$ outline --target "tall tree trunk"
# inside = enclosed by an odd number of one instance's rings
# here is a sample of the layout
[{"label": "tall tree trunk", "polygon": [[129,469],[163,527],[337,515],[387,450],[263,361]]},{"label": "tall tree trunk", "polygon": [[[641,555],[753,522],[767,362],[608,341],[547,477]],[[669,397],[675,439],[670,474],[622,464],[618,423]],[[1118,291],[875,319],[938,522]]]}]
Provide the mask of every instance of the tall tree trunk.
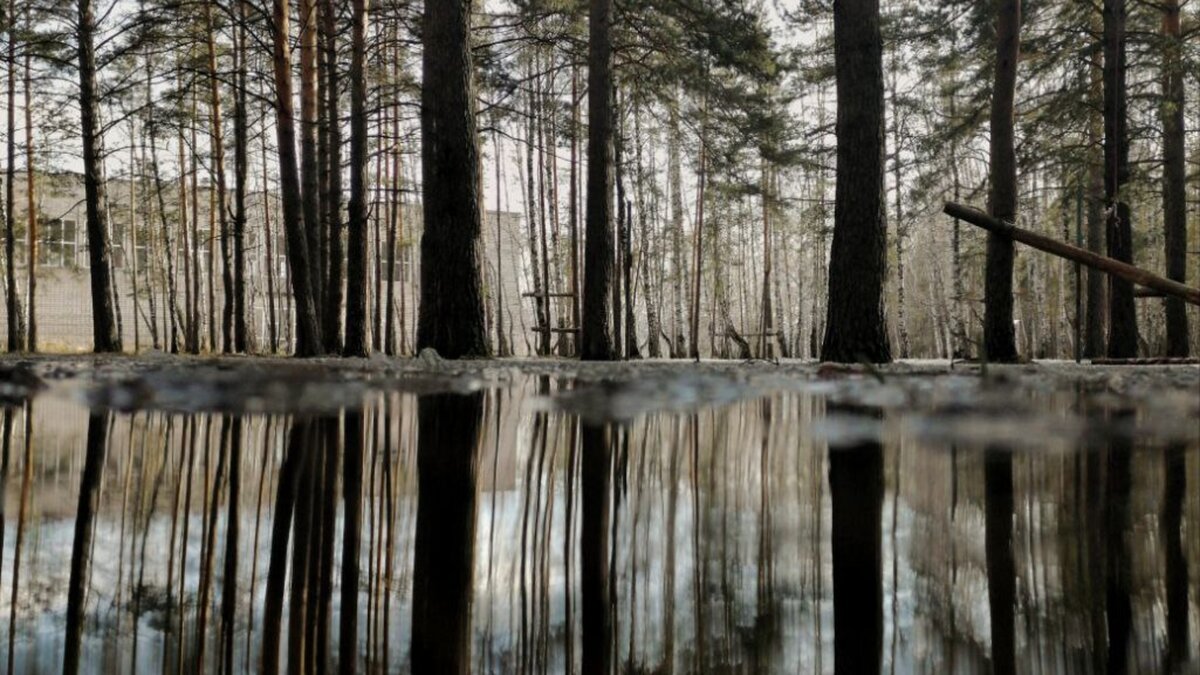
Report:
[{"label": "tall tree trunk", "polygon": [[[386,272],[387,286],[385,308],[384,350],[387,355],[394,357],[397,353],[397,340],[395,302],[397,278],[396,271],[397,236],[398,228],[402,220],[402,172],[400,138],[400,115],[394,115],[391,120],[392,128],[392,171],[390,189],[390,200],[391,206],[388,219],[386,257]],[[403,333],[404,327],[402,323],[400,329]],[[399,64],[398,57],[394,63]]]},{"label": "tall tree trunk", "polygon": [[[989,206],[992,216],[1006,222],[1015,222],[1017,211],[1017,174],[1014,135],[1014,101],[1020,46],[1021,0],[997,0],[996,47],[995,77],[991,103],[990,142],[990,179]],[[1014,257],[1014,245],[1011,239],[994,233],[988,233],[985,285],[985,309],[984,344],[986,360],[998,362],[1011,362],[1018,358],[1014,337],[1012,280]]]},{"label": "tall tree trunk", "polygon": [[81,138],[83,157],[88,249],[90,266],[94,348],[96,353],[119,352],[122,348],[121,338],[116,329],[110,259],[110,246],[107,221],[105,190],[103,174],[102,127],[98,118],[98,104],[96,92],[96,64],[94,46],[94,37],[96,29],[93,0],[78,0],[76,32],[80,86],[79,99],[81,119]]},{"label": "tall tree trunk", "polygon": [[122,244],[126,247],[132,300],[133,310],[134,354],[140,352],[141,324],[142,314],[138,274],[139,264],[137,251],[138,203],[138,184],[144,165],[143,157],[139,155],[140,138],[135,117],[130,117],[130,163],[131,168],[128,187],[128,240]]},{"label": "tall tree trunk", "polygon": [[613,127],[612,105],[613,93],[611,26],[613,18],[613,0],[589,0],[589,44],[588,103],[589,123],[587,156],[588,162],[583,313],[581,358],[588,360],[612,360],[616,357],[610,333],[608,307],[613,281],[612,191],[613,183],[612,135]]},{"label": "tall tree trunk", "polygon": [[[1165,0],[1162,4],[1162,29],[1164,41],[1163,68],[1163,97],[1162,108],[1164,173],[1163,180],[1163,198],[1167,277],[1185,283],[1187,274],[1187,212],[1184,109],[1185,105],[1182,54],[1182,42],[1179,0]],[[1188,318],[1183,300],[1168,297],[1166,304],[1167,354],[1173,357],[1185,357],[1189,355]]]},{"label": "tall tree trunk", "polygon": [[670,197],[670,221],[672,253],[672,287],[673,321],[671,356],[677,357],[687,353],[687,336],[684,325],[683,303],[685,282],[686,255],[683,242],[684,211],[682,189],[681,152],[680,148],[681,140],[680,122],[677,101],[670,101],[668,105],[668,155],[667,180]]},{"label": "tall tree trunk", "polygon": [[[1105,254],[1104,171],[1104,154],[1102,146],[1103,126],[1103,69],[1101,65],[1095,64],[1090,67],[1088,130],[1088,149],[1086,157],[1087,241],[1087,249],[1098,254]],[[1099,358],[1105,354],[1105,328],[1107,309],[1107,277],[1103,272],[1089,267],[1087,271],[1086,316],[1084,357]],[[1100,27],[1094,26],[1098,33]]]},{"label": "tall tree trunk", "polygon": [[340,81],[337,56],[337,29],[336,20],[337,4],[330,0],[321,0],[321,22],[325,77],[327,156],[327,184],[322,201],[328,228],[326,237],[328,242],[326,267],[328,276],[323,317],[326,349],[331,353],[338,353],[342,350],[343,270],[342,224],[341,213],[342,199],[341,148],[342,140],[339,107]]},{"label": "tall tree trunk", "polygon": [[289,39],[289,0],[274,0],[273,15],[275,30],[273,38],[273,69],[276,88],[276,124],[278,140],[279,168],[282,199],[283,221],[287,239],[287,251],[292,289],[294,298],[297,331],[296,352],[297,356],[314,356],[322,351],[322,343],[311,283],[318,280],[311,278],[303,207],[295,149],[295,122]]},{"label": "tall tree trunk", "polygon": [[509,356],[510,352],[506,342],[505,333],[505,315],[503,273],[504,262],[502,255],[503,248],[502,227],[502,207],[501,200],[503,180],[502,171],[502,161],[499,137],[496,131],[498,127],[498,122],[492,133],[495,173],[496,206],[495,213],[496,279],[495,308],[496,356],[501,357]]},{"label": "tall tree trunk", "polygon": [[[1105,128],[1105,192],[1107,215],[1107,229],[1106,233],[1108,256],[1122,262],[1133,263],[1131,211],[1125,192],[1130,176],[1127,106],[1126,69],[1126,0],[1104,0],[1104,106]],[[1133,287],[1129,281],[1110,278],[1109,337],[1107,354],[1111,358],[1133,358],[1138,354],[1138,332]]]},{"label": "tall tree trunk", "polygon": [[234,343],[234,350],[244,354],[249,348],[249,339],[247,325],[245,235],[247,216],[246,202],[249,161],[247,66],[248,51],[246,34],[247,10],[246,0],[237,0],[236,50],[234,133],[235,171],[234,206],[232,230],[233,242],[233,300],[232,304]]},{"label": "tall tree trunk", "polygon": [[[705,194],[708,168],[707,153],[707,119],[708,97],[706,91],[702,106],[696,212],[694,231],[691,298],[689,320],[690,346],[689,357],[699,361],[701,294],[702,266],[702,252],[705,206]],[[716,348],[714,343],[710,348]]]},{"label": "tall tree trunk", "polygon": [[[542,355],[550,355],[553,334],[551,329],[554,321],[552,295],[554,291],[550,269],[550,249],[547,242],[548,217],[546,204],[548,176],[545,170],[547,163],[545,158],[547,145],[544,130],[545,126],[544,119],[546,111],[543,88],[543,75],[539,72],[531,85],[531,143],[536,144],[538,157],[537,186],[537,199],[539,218],[539,227],[538,232],[540,251],[542,290],[544,295],[542,305],[543,313],[542,331],[539,336]],[[541,66],[535,50],[533,65],[534,71],[540,71]],[[529,185],[534,185],[534,177],[531,173]]]},{"label": "tall tree trunk", "polygon": [[38,331],[36,301],[39,231],[39,220],[36,204],[36,177],[34,157],[35,152],[33,119],[32,115],[33,103],[31,81],[31,53],[27,50],[24,60],[24,74],[23,79],[26,150],[26,204],[27,224],[28,319],[27,324],[28,331],[27,348],[32,352],[37,352]]},{"label": "tall tree trunk", "polygon": [[424,229],[421,246],[421,278],[417,349],[434,348],[444,357],[485,356],[489,353],[477,253],[481,229],[478,146],[470,36],[471,0],[449,0],[425,4],[423,25],[422,150]]},{"label": "tall tree trunk", "polygon": [[[536,336],[537,354],[544,355],[548,354],[550,333],[546,330],[549,326],[548,293],[540,261],[543,256],[539,244],[539,226],[541,222],[540,213],[536,206],[538,200],[536,187],[538,174],[535,170],[534,158],[535,154],[535,122],[536,114],[534,93],[530,91],[527,96],[526,117],[525,187],[526,221],[528,229],[528,243],[530,254],[530,270],[535,307],[535,317],[539,332]],[[534,81],[532,59],[528,68],[530,82]]]},{"label": "tall tree trunk", "polygon": [[886,327],[883,290],[886,267],[886,209],[883,192],[884,124],[884,93],[882,67],[882,46],[878,0],[845,0],[834,5],[834,33],[837,80],[837,164],[834,232],[830,258],[827,322],[821,358],[832,362],[890,362],[892,357]]},{"label": "tall tree trunk", "polygon": [[[222,258],[222,289],[223,293],[222,330],[222,351],[228,353],[234,350],[233,327],[234,301],[233,297],[232,262],[229,237],[229,221],[226,207],[228,203],[222,114],[221,107],[220,81],[217,68],[216,41],[215,28],[212,17],[212,6],[215,0],[205,2],[206,45],[207,49],[210,104],[211,142],[217,191],[216,199],[217,219],[220,229],[219,235]],[[210,258],[210,275],[216,266],[216,261]],[[219,236],[212,232],[210,236]]]},{"label": "tall tree trunk", "polygon": [[661,329],[657,305],[652,294],[652,277],[649,266],[658,264],[656,237],[651,237],[650,226],[650,216],[646,198],[646,183],[648,179],[643,161],[642,107],[635,104],[634,116],[635,134],[635,163],[636,195],[639,225],[641,269],[648,334],[647,354],[649,358],[658,358],[662,355],[660,339]]},{"label": "tall tree trunk", "polygon": [[774,358],[771,340],[773,313],[771,291],[772,258],[771,207],[771,169],[764,159],[761,164],[763,246],[762,257],[763,261],[762,282],[760,301],[760,331],[759,356],[766,359]]},{"label": "tall tree trunk", "polygon": [[15,256],[15,194],[16,132],[15,124],[16,110],[15,106],[17,69],[15,25],[16,19],[14,0],[9,0],[5,20],[8,45],[7,50],[7,123],[5,199],[4,209],[5,225],[5,247],[7,346],[9,352],[24,351],[26,334],[16,273]]},{"label": "tall tree trunk", "polygon": [[318,151],[319,115],[318,71],[317,56],[318,21],[316,0],[300,0],[300,36],[301,118],[300,135],[302,202],[307,243],[310,285],[319,336],[324,346],[322,321],[325,285],[322,234],[324,220],[322,216]]},{"label": "tall tree trunk", "polygon": [[[569,195],[570,243],[571,247],[570,260],[570,284],[572,315],[572,327],[578,332],[581,327],[581,290],[579,270],[579,196],[580,188],[579,165],[579,138],[581,131],[580,118],[578,66],[572,66],[571,113],[571,154]],[[572,339],[573,355],[581,354],[581,333],[575,332]]]},{"label": "tall tree trunk", "polygon": [[[182,124],[178,131],[179,195],[178,211],[180,230],[183,241],[183,253],[180,257],[183,270],[184,298],[184,316],[182,320],[186,352],[200,353],[200,332],[198,306],[200,301],[199,294],[194,292],[193,280],[199,280],[200,267],[193,258],[192,252],[199,246],[194,228],[189,230],[191,220],[188,211],[189,197],[187,163],[187,149]],[[164,194],[157,159],[157,147],[151,131],[152,164],[164,241],[170,242]],[[174,270],[174,255],[178,248],[168,244],[167,258],[172,317],[177,313],[173,305],[177,298],[174,284],[178,282]],[[152,71],[147,57],[146,100],[152,100]],[[174,326],[177,319],[172,318],[172,351],[177,351]],[[148,119],[153,114],[148,106]]]},{"label": "tall tree trunk", "polygon": [[904,243],[907,233],[903,209],[903,169],[901,161],[901,127],[898,92],[898,49],[894,49],[889,80],[890,105],[892,110],[892,169],[894,184],[894,201],[896,230],[895,245],[897,272],[897,319],[901,358],[908,358],[910,354],[910,344],[905,301],[906,297],[904,253]]},{"label": "tall tree trunk", "polygon": [[[176,248],[170,235],[163,185],[158,157],[154,112],[154,106],[152,102],[147,108],[147,134],[150,143],[151,157],[151,170],[155,183],[155,190],[163,242],[165,249],[164,256],[166,267],[167,300],[169,309],[170,341],[169,348],[172,353],[178,353],[178,324],[176,282],[176,276],[174,264]],[[180,219],[186,229],[187,215],[186,184],[183,173],[185,148],[181,133],[179,146],[180,176]],[[147,101],[153,101],[150,88],[150,63],[147,59]],[[198,345],[194,346],[189,343],[188,349],[198,351]]]},{"label": "tall tree trunk", "polygon": [[368,146],[369,135],[367,105],[366,56],[368,13],[368,0],[352,0],[352,49],[350,80],[351,97],[350,130],[350,197],[348,219],[348,236],[345,355],[366,357],[369,353],[368,320],[368,217],[367,192]]}]

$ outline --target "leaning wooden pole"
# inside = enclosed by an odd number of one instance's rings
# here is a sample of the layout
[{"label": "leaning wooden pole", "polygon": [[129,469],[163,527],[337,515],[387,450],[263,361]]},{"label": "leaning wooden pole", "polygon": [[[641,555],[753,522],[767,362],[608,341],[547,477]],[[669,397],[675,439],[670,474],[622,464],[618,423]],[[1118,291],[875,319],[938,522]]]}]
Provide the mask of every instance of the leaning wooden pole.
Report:
[{"label": "leaning wooden pole", "polygon": [[942,211],[953,217],[1045,252],[1079,263],[1137,285],[1160,292],[1170,297],[1178,298],[1192,305],[1200,306],[1200,290],[1154,274],[1138,267],[1020,228],[991,216],[977,209],[948,201]]}]

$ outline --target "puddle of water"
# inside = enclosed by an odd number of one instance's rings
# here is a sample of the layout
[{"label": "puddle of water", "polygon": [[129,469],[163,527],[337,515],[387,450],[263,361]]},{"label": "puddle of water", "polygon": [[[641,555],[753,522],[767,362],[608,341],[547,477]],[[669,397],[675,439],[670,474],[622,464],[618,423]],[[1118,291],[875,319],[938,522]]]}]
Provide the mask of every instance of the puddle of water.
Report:
[{"label": "puddle of water", "polygon": [[352,654],[359,672],[449,672],[801,673],[850,672],[1097,672],[1196,672],[1200,665],[1200,490],[1200,396],[1183,387],[1139,388],[1137,381],[1040,380],[986,386],[975,376],[809,378],[696,376],[635,380],[516,371],[501,376],[365,382],[346,375],[241,388],[239,375],[182,386],[163,373],[86,386],[69,378],[3,413],[3,557],[0,561],[0,665],[15,673],[120,672],[330,672]]}]

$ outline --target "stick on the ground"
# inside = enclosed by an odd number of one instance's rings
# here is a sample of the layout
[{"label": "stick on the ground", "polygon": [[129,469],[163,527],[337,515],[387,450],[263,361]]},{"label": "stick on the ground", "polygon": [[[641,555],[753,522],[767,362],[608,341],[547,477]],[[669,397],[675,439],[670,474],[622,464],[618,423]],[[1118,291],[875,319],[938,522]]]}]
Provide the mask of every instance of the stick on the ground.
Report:
[{"label": "stick on the ground", "polygon": [[948,201],[943,209],[946,214],[974,225],[1048,253],[1080,263],[1105,273],[1182,300],[1193,305],[1200,306],[1200,290],[1154,274],[1141,268],[1023,229],[995,218],[977,209]]}]

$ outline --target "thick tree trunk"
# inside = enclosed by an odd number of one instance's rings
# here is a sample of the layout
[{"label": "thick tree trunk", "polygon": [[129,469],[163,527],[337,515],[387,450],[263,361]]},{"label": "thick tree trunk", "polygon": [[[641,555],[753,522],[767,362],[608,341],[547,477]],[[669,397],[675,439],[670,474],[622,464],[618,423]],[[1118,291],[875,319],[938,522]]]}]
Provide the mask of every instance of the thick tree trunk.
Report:
[{"label": "thick tree trunk", "polygon": [[[989,210],[994,218],[1013,223],[1017,212],[1017,174],[1014,135],[1014,101],[1020,46],[1021,0],[997,0],[996,57],[995,76],[991,106]],[[1014,253],[1013,241],[991,232],[988,236],[985,285],[984,350],[988,361],[1011,362],[1018,358],[1014,337],[1012,284]]]},{"label": "thick tree trunk", "polygon": [[350,195],[348,219],[348,236],[345,355],[350,356],[367,356],[370,348],[368,330],[368,228],[367,211],[368,127],[366,71],[366,56],[368,13],[368,0],[352,0],[352,34],[350,83],[351,95],[350,134]]},{"label": "thick tree trunk", "polygon": [[589,118],[584,290],[581,357],[586,360],[612,360],[616,358],[609,326],[609,304],[613,280],[612,190],[613,184],[612,111],[613,89],[611,27],[613,19],[613,0],[589,0]]},{"label": "thick tree trunk", "polygon": [[[1132,264],[1133,256],[1131,213],[1125,190],[1130,177],[1126,77],[1126,0],[1104,0],[1103,8],[1104,28],[1104,42],[1105,192],[1107,215],[1107,229],[1106,233],[1108,257]],[[1108,357],[1113,358],[1133,358],[1138,354],[1138,333],[1135,304],[1132,285],[1122,280],[1110,280]]]},{"label": "thick tree trunk", "polygon": [[878,0],[842,0],[834,6],[835,55],[837,78],[837,164],[834,236],[830,255],[829,288],[826,329],[821,356],[822,360],[844,362],[890,362],[892,357],[886,328],[883,287],[886,270],[886,209],[883,192],[884,156],[884,97],[881,38]]},{"label": "thick tree trunk", "polygon": [[421,281],[417,349],[433,348],[445,357],[486,356],[489,352],[485,326],[478,253],[481,229],[478,146],[470,39],[471,0],[447,0],[425,4],[422,103],[422,153],[424,229],[421,245]]},{"label": "thick tree trunk", "polygon": [[[1175,281],[1186,282],[1187,272],[1187,212],[1184,109],[1185,103],[1182,56],[1182,44],[1179,0],[1164,0],[1162,26],[1164,42],[1163,67],[1163,97],[1162,108],[1164,173],[1163,180],[1163,197],[1167,276]],[[1190,352],[1187,312],[1182,301],[1168,297],[1166,306],[1167,355],[1173,357],[1188,357]]]},{"label": "thick tree trunk", "polygon": [[78,0],[78,11],[76,31],[80,85],[79,100],[80,106],[88,248],[90,265],[94,347],[96,353],[117,352],[122,350],[121,338],[116,329],[110,261],[110,246],[107,222],[101,131],[96,90],[96,65],[94,48],[95,18],[92,0]]},{"label": "thick tree trunk", "polygon": [[296,351],[297,356],[314,356],[322,351],[322,342],[311,285],[317,279],[311,279],[308,256],[308,244],[305,231],[305,221],[295,149],[295,122],[289,39],[289,0],[274,0],[273,13],[275,29],[273,51],[273,68],[276,87],[276,119],[279,159],[279,170],[282,198],[283,222],[287,237],[287,253],[295,307],[297,332]]}]

